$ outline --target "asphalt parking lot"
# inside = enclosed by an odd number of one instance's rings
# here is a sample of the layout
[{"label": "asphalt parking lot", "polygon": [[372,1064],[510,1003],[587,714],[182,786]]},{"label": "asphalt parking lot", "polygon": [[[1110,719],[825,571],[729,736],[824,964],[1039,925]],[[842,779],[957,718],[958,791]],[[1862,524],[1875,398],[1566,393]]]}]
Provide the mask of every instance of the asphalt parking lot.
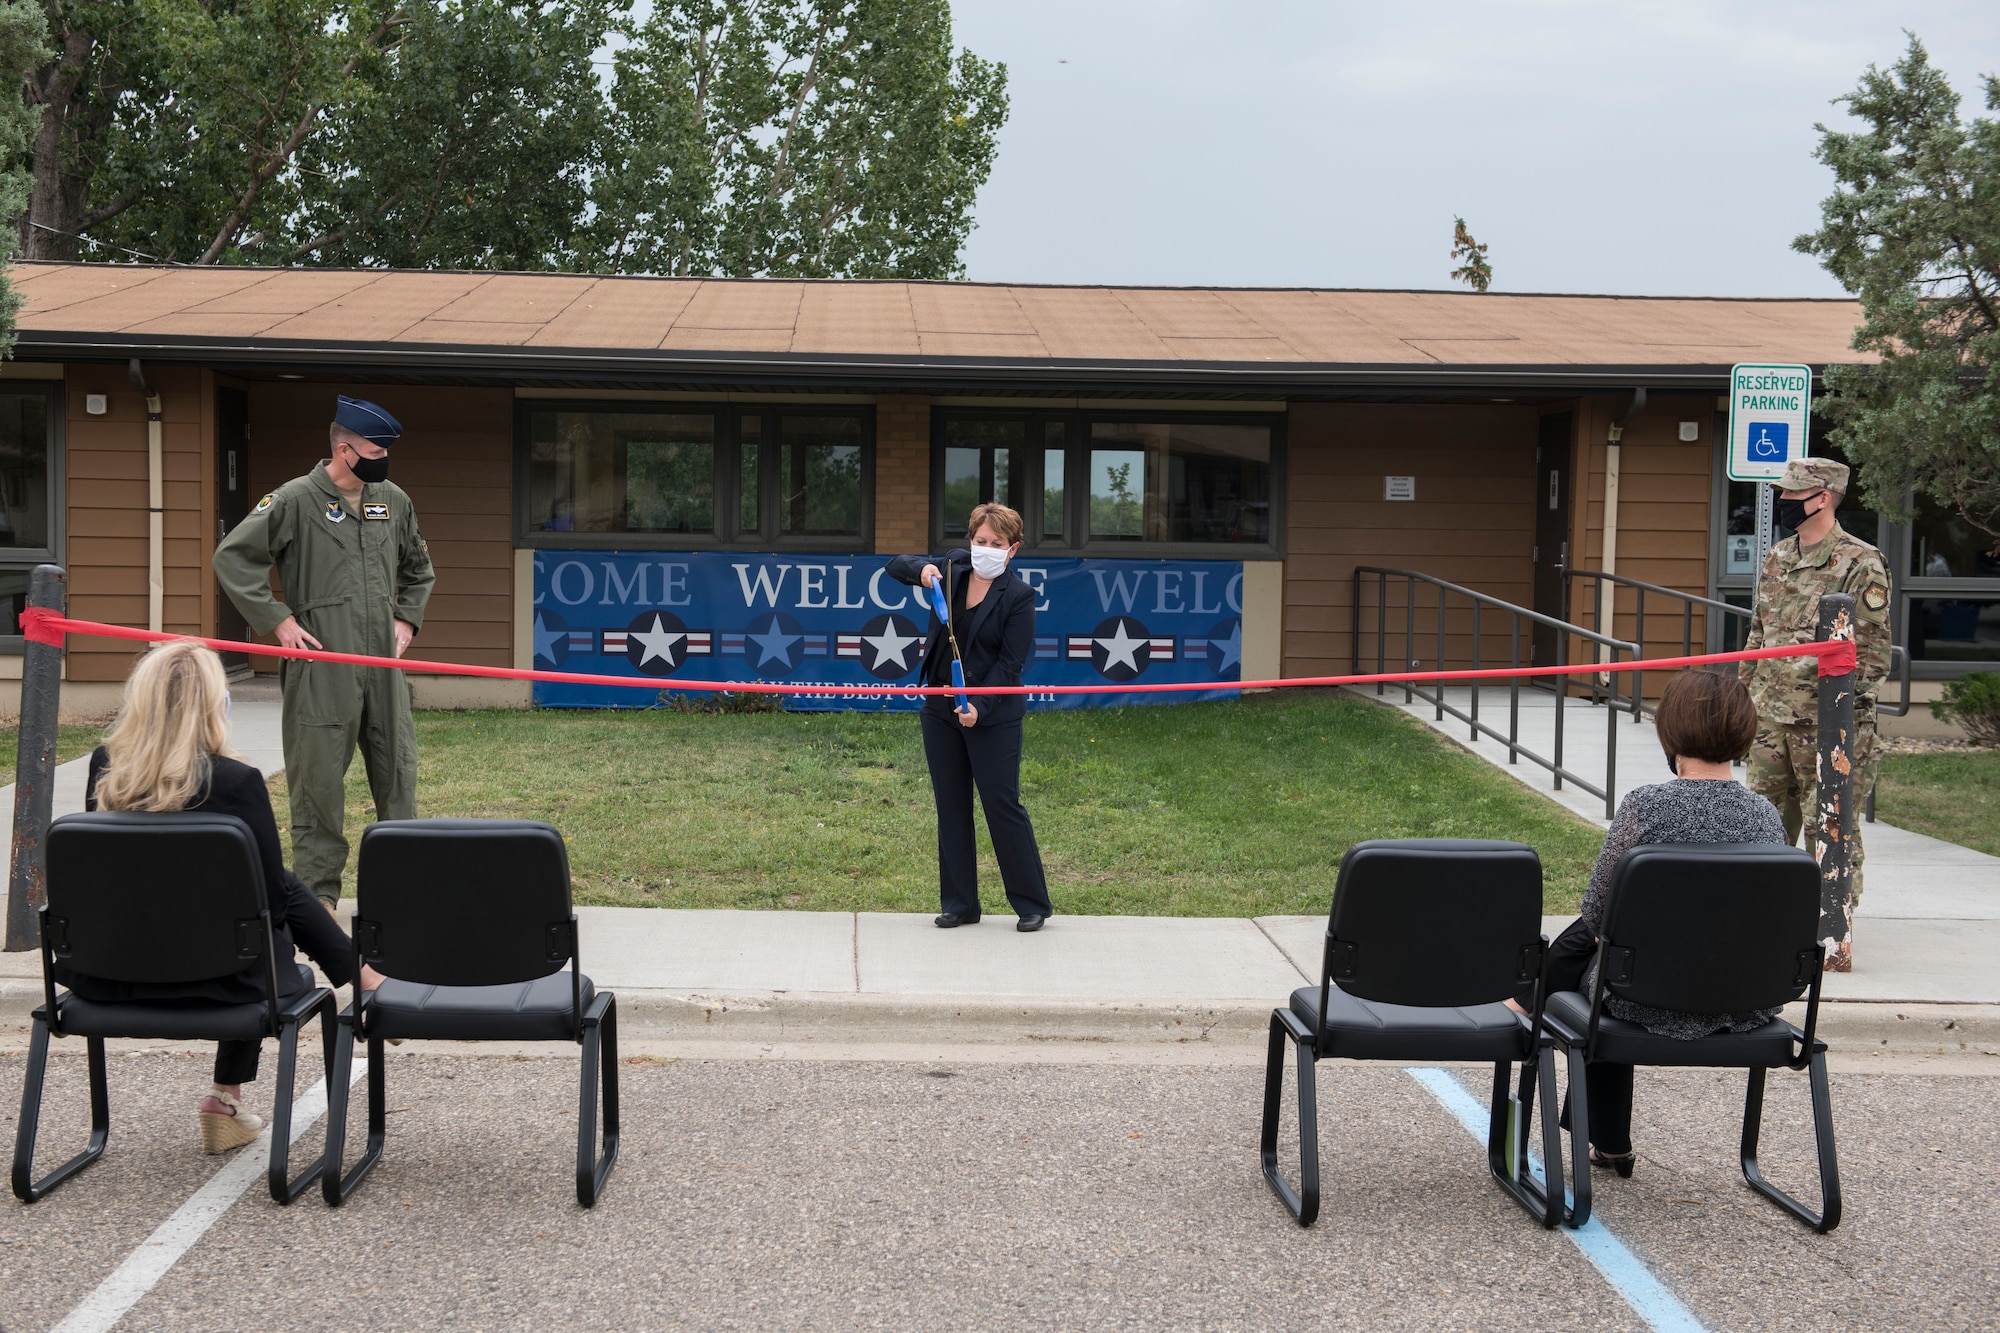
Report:
[{"label": "asphalt parking lot", "polygon": [[[1310,1232],[1291,1224],[1259,1178],[1254,1152],[1260,1073],[1248,1065],[627,1058],[624,1153],[599,1208],[580,1210],[572,1194],[574,1059],[400,1052],[391,1060],[389,1152],[347,1207],[328,1211],[313,1192],[288,1209],[265,1197],[260,1177],[122,1318],[124,1329],[1217,1328],[1646,1328],[1646,1323],[1564,1234],[1542,1232],[1486,1178],[1482,1151],[1424,1086],[1395,1068],[1341,1066],[1322,1075],[1326,1212]],[[1704,1072],[1641,1073],[1635,1178],[1597,1177],[1598,1216],[1704,1326],[1714,1329],[2000,1328],[2000,1134],[1990,1078],[1838,1073],[1833,1084],[1848,1216],[1832,1236],[1814,1236],[1748,1193],[1734,1163],[1738,1079]],[[196,1152],[190,1094],[206,1080],[206,1057],[154,1050],[113,1055],[113,1147],[102,1161],[38,1205],[0,1204],[0,1330],[53,1329],[222,1165]],[[1767,1122],[1766,1166],[1778,1180],[1807,1187],[1811,1174],[1802,1079],[1781,1078]],[[82,1134],[82,1062],[65,1057],[44,1135],[45,1161]],[[19,1053],[0,1057],[5,1139],[12,1142]]]}]

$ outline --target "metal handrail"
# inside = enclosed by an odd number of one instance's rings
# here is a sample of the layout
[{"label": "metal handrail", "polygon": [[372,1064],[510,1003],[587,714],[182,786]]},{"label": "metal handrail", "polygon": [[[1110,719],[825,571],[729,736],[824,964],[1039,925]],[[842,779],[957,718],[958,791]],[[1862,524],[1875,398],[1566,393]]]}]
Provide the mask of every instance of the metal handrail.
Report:
[{"label": "metal handrail", "polygon": [[[1482,613],[1489,608],[1510,616],[1511,667],[1521,668],[1521,622],[1556,629],[1558,665],[1567,665],[1570,636],[1598,645],[1615,664],[1621,651],[1638,661],[1640,645],[1567,623],[1562,620],[1414,570],[1357,565],[1353,574],[1351,665],[1353,675],[1361,672],[1363,576],[1372,576],[1376,585],[1376,675],[1386,675],[1387,612],[1389,579],[1406,580],[1403,661],[1416,670],[1417,585],[1436,588],[1436,663],[1445,670],[1447,598],[1456,595],[1469,600],[1473,611],[1471,669],[1481,669]],[[1607,746],[1604,783],[1601,787],[1563,766],[1564,704],[1570,693],[1566,682],[1554,686],[1555,707],[1553,757],[1545,757],[1519,743],[1520,676],[1509,678],[1509,723],[1505,734],[1480,720],[1482,681],[1468,681],[1471,691],[1469,714],[1446,701],[1442,682],[1431,692],[1409,680],[1403,682],[1406,704],[1420,699],[1435,706],[1437,722],[1448,714],[1470,726],[1473,741],[1485,735],[1507,746],[1509,765],[1524,757],[1552,774],[1557,791],[1565,781],[1604,801],[1607,820],[1615,815],[1618,690],[1617,673],[1611,673],[1608,685],[1595,685],[1591,702],[1606,704]],[[1632,708],[1638,709],[1640,691],[1635,681]],[[1377,696],[1384,694],[1384,682],[1376,683]]]},{"label": "metal handrail", "polygon": [[[1569,606],[1568,588],[1573,579],[1592,580],[1592,629],[1601,631],[1604,624],[1604,588],[1607,583],[1635,589],[1635,640],[1643,647],[1645,641],[1646,599],[1649,594],[1667,597],[1681,602],[1682,638],[1681,656],[1688,656],[1694,652],[1692,635],[1693,613],[1696,606],[1736,616],[1747,622],[1753,618],[1749,609],[1661,585],[1603,571],[1559,566],[1565,589],[1564,606]],[[1650,708],[1644,701],[1643,679],[1635,679],[1633,718],[1635,724]],[[1593,676],[1588,687],[1594,692],[1602,688]],[[1616,612],[1614,599],[1613,624]]]},{"label": "metal handrail", "polygon": [[[1721,611],[1747,621],[1754,617],[1749,609],[1667,587],[1600,571],[1565,569],[1563,573],[1566,584],[1571,577],[1587,577],[1594,580],[1593,628],[1602,625],[1602,589],[1605,582],[1636,588],[1639,593],[1635,610],[1635,635],[1640,645],[1644,644],[1644,604],[1647,593],[1666,596],[1683,602],[1683,657],[1691,653],[1692,609],[1697,605]],[[1905,717],[1910,711],[1913,679],[1910,655],[1902,644],[1890,646],[1889,676],[1897,680],[1900,687],[1899,702],[1894,705],[1875,704],[1877,716]],[[1863,812],[1866,822],[1875,822],[1876,789],[1871,785]],[[1643,689],[1635,682],[1635,695],[1643,696]]]}]

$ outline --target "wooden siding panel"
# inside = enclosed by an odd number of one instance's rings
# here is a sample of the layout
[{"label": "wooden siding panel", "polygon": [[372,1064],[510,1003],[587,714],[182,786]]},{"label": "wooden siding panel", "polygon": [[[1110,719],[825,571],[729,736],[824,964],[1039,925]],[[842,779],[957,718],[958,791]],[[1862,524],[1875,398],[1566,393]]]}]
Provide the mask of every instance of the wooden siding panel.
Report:
[{"label": "wooden siding panel", "polygon": [[[1287,676],[1331,674],[1348,669],[1354,568],[1368,565],[1411,568],[1521,604],[1532,597],[1535,408],[1510,406],[1294,405],[1288,426],[1284,672]],[[1457,611],[1447,614],[1447,652],[1470,657],[1470,612],[1459,627]],[[1384,475],[1415,476],[1416,501],[1385,501]],[[1505,621],[1482,625],[1482,658],[1505,651]],[[1364,589],[1363,652],[1373,658],[1373,582]],[[1420,622],[1431,636],[1418,653],[1427,660],[1435,654],[1435,624],[1420,606]],[[1392,594],[1392,616],[1401,616],[1400,590]]]}]

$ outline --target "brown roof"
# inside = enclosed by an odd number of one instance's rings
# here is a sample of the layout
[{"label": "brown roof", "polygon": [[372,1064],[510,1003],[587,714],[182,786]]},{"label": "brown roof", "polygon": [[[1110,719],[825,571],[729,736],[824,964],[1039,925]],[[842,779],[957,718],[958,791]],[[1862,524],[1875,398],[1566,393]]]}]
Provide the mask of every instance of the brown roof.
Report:
[{"label": "brown roof", "polygon": [[1826,363],[1861,359],[1849,346],[1860,309],[1848,300],[1664,298],[1367,290],[1084,287],[887,281],[716,280],[547,274],[170,267],[22,262],[12,272],[25,301],[18,320],[23,355],[110,355],[448,367],[592,366],[626,370],[696,365],[839,366],[879,373],[1031,376],[1059,370],[1140,371],[1155,379],[1217,378],[1301,382],[1366,372],[1375,380],[1518,379],[1525,370],[1585,380],[1636,369],[1704,376],[1741,361]]}]

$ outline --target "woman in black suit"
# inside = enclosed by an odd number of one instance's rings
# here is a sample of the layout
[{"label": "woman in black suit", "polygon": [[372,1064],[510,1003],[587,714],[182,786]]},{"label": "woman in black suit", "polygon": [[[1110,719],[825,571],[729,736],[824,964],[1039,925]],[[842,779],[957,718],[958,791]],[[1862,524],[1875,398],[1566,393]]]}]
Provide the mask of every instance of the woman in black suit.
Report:
[{"label": "woman in black suit", "polygon": [[[941,913],[934,924],[946,929],[980,920],[972,798],[977,787],[1009,902],[1022,932],[1038,931],[1053,911],[1030,818],[1018,796],[1025,698],[1020,695],[973,696],[961,711],[948,696],[926,696],[919,717],[938,815]],[[1018,686],[1033,650],[1036,591],[1006,568],[1019,548],[1024,523],[1017,512],[1000,504],[981,504],[969,516],[970,548],[953,549],[940,559],[899,555],[887,566],[892,578],[928,589],[943,581],[952,620],[948,628],[932,611],[923,669],[926,684],[951,686],[952,638],[955,634],[967,686]]]},{"label": "woman in black suit", "polygon": [[[295,940],[337,986],[353,982],[352,943],[325,906],[283,864],[273,809],[263,774],[228,751],[228,691],[220,658],[201,645],[181,640],[156,647],[141,658],[128,682],[119,718],[89,761],[86,809],[197,812],[233,815],[247,824],[258,846],[272,922],[281,1000],[312,985],[310,973],[296,963]],[[262,1042],[236,1039],[218,1043],[212,1086],[201,1102],[199,1120],[204,1152],[219,1153],[253,1142],[264,1121],[241,1106],[241,1085],[256,1078]],[[264,1002],[266,984],[261,963],[229,976],[187,983],[140,983],[103,980],[56,965],[56,979],[82,998],[103,1002],[193,1000],[232,1004]],[[364,987],[380,980],[364,966]]]}]

